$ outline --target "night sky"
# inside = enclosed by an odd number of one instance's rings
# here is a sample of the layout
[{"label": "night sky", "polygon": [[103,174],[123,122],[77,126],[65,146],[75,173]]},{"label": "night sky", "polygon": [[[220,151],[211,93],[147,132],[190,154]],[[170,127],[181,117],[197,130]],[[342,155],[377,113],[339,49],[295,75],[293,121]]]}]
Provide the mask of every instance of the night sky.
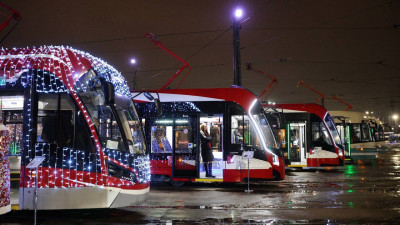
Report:
[{"label": "night sky", "polygon": [[[134,73],[130,60],[134,56],[137,61],[137,89],[156,89],[161,87],[177,70],[182,64],[152,44],[150,40],[143,37],[144,33],[150,32],[156,34],[163,45],[188,62],[192,69],[180,88],[200,88],[229,87],[233,82],[232,14],[236,6],[241,6],[245,12],[241,32],[242,85],[259,95],[271,80],[246,69],[245,62],[251,62],[254,67],[277,78],[279,83],[268,100],[279,103],[297,103],[314,102],[319,98],[317,94],[301,86],[297,87],[298,81],[302,80],[309,86],[323,93],[328,97],[338,96],[354,107],[353,111],[373,111],[375,115],[387,122],[390,114],[400,113],[400,0],[262,0],[240,1],[214,0],[189,1],[185,0],[130,1],[76,0],[61,1],[48,0],[26,0],[14,1],[8,0],[3,2],[21,13],[22,21],[1,45],[5,47],[19,47],[49,45],[66,45],[88,52],[97,57],[102,58],[123,73],[131,87]],[[347,107],[335,100],[328,99],[325,105],[328,110],[343,110]],[[173,82],[169,87],[174,88],[179,82]]]}]

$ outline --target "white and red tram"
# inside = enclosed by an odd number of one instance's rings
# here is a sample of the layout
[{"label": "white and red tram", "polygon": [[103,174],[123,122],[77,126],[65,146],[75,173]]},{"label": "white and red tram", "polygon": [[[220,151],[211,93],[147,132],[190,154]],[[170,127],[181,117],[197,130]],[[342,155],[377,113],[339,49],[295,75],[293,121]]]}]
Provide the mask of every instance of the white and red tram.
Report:
[{"label": "white and red tram", "polygon": [[[174,184],[181,184],[186,181],[241,182],[249,177],[253,179],[284,179],[285,173],[285,167],[281,152],[277,148],[275,138],[267,120],[263,113],[263,108],[255,95],[248,90],[238,87],[229,88],[195,89],[165,89],[157,90],[163,111],[162,116],[157,116],[154,106],[141,96],[135,97],[138,112],[144,123],[147,145],[150,152],[151,171],[152,179],[161,181],[170,180]],[[200,124],[207,124],[212,140],[212,148],[214,157],[212,173],[216,178],[205,177],[200,151]],[[254,156],[249,161],[241,155],[248,150],[254,152]]]},{"label": "white and red tram", "polygon": [[[150,174],[149,157],[146,152],[141,125],[125,79],[117,70],[100,59],[81,51],[66,47],[43,46],[43,47],[0,49],[0,97],[3,101],[19,99],[23,102],[20,112],[23,123],[22,134],[19,197],[19,209],[33,209],[34,178],[38,175],[38,209],[69,209],[119,207],[137,204],[145,200],[149,191]],[[38,167],[38,174],[26,167],[36,156],[45,156],[44,162]]]},{"label": "white and red tram", "polygon": [[323,106],[316,104],[281,104],[273,105],[263,104],[266,110],[276,108],[275,112],[280,111],[284,117],[284,126],[278,127],[274,129],[280,146],[283,150],[287,167],[308,167],[337,166],[344,165],[345,160],[344,151],[344,147],[332,118],[327,110]]}]

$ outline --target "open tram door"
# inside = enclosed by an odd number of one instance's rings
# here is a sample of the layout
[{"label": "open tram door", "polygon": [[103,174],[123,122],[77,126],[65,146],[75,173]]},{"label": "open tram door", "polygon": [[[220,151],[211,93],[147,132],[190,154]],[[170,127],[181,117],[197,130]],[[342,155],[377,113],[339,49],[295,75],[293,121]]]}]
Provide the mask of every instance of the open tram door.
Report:
[{"label": "open tram door", "polygon": [[302,122],[298,123],[288,123],[287,135],[288,151],[288,159],[291,163],[292,166],[301,165],[305,165],[307,164],[306,155],[306,145],[307,147],[306,138],[306,124],[305,122]]},{"label": "open tram door", "polygon": [[[212,179],[217,182],[223,180],[224,159],[223,148],[223,114],[215,114],[211,113],[209,114],[200,114],[200,120],[199,129],[201,125],[206,125],[207,132],[211,138],[211,149],[213,157],[210,172],[213,177],[206,177],[206,173],[204,165],[205,165],[205,161],[202,157],[201,150],[199,152],[199,178],[207,179],[205,181]],[[201,149],[201,144],[199,148]]]}]

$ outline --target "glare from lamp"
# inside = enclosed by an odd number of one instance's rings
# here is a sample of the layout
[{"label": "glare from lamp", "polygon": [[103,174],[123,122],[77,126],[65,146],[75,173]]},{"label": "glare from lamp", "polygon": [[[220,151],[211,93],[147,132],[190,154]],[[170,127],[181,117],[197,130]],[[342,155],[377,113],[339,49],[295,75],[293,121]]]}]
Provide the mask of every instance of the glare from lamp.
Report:
[{"label": "glare from lamp", "polygon": [[235,18],[238,19],[242,17],[243,15],[243,10],[239,8],[235,10]]}]

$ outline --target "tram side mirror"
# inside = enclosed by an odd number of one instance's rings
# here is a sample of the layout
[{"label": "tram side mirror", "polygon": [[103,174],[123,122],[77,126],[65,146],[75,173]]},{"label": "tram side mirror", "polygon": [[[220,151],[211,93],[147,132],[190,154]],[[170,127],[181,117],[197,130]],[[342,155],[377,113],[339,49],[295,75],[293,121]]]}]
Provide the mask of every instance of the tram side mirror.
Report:
[{"label": "tram side mirror", "polygon": [[143,94],[149,101],[153,101],[153,99],[156,107],[157,112],[157,116],[161,116],[162,114],[162,108],[161,103],[159,99],[160,98],[154,98],[151,93],[147,92],[143,92]]},{"label": "tram side mirror", "polygon": [[115,93],[114,86],[111,82],[104,82],[103,84],[104,100],[106,105],[114,104],[115,97]]},{"label": "tram side mirror", "polygon": [[156,107],[158,117],[159,116],[163,115],[162,114],[162,106],[160,101],[157,97],[155,100],[154,98],[154,102]]},{"label": "tram side mirror", "polygon": [[151,101],[155,99],[154,98],[149,92],[144,92],[144,96],[149,100]]}]

